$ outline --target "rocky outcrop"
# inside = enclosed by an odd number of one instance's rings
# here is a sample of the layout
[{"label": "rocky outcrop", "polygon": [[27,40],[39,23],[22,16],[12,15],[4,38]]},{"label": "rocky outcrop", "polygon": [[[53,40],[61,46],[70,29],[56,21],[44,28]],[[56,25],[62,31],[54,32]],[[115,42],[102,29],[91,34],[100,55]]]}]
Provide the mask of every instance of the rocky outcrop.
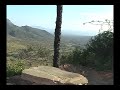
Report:
[{"label": "rocky outcrop", "polygon": [[34,82],[34,85],[84,85],[88,84],[88,80],[86,79],[87,78],[77,73],[68,72],[60,69],[58,68],[46,66],[40,66],[38,67],[32,67],[28,69],[23,70],[21,77],[24,81],[25,80],[29,81]]}]

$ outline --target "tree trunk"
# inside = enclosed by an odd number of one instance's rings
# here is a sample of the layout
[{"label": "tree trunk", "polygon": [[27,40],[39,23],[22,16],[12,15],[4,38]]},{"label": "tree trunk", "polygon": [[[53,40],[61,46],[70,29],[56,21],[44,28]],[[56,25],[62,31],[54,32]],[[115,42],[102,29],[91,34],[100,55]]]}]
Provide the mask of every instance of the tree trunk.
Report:
[{"label": "tree trunk", "polygon": [[62,5],[57,5],[57,12],[56,25],[55,32],[54,45],[54,52],[53,63],[53,67],[58,67],[59,65],[58,66],[59,53],[60,39],[61,31],[62,17]]}]

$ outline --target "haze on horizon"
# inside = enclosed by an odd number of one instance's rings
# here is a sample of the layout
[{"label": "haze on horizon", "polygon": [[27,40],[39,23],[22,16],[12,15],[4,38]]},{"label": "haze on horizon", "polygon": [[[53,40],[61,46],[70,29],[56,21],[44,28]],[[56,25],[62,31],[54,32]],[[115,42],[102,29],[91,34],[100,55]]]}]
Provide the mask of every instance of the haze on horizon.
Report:
[{"label": "haze on horizon", "polygon": [[[62,27],[61,29],[62,35],[79,35],[92,36],[98,34],[98,32],[100,28],[100,26],[96,25],[89,24],[83,25],[83,23],[92,21],[93,20],[97,20],[104,21],[106,19],[113,20],[113,5],[63,5],[62,23]],[[8,19],[14,24],[20,26],[24,26],[26,25],[36,27],[40,27],[51,33],[54,33],[55,28],[56,16],[56,5],[7,5],[7,19]],[[106,26],[102,29],[107,30],[107,28]]]}]

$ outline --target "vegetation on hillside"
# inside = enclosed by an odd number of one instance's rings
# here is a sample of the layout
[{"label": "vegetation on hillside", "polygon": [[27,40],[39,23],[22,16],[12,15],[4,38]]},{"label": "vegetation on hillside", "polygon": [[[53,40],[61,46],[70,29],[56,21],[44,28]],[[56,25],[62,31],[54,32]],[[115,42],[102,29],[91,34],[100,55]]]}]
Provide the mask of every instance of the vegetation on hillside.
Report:
[{"label": "vegetation on hillside", "polygon": [[26,46],[26,48],[22,48],[21,46],[21,48],[17,48],[16,51],[8,52],[7,55],[7,76],[11,76],[19,74],[21,74],[22,70],[26,68],[32,67],[32,66],[47,65],[52,66],[52,59],[53,51],[51,51],[48,49],[38,46]]},{"label": "vegetation on hillside", "polygon": [[[61,39],[60,50],[60,59],[59,64],[63,64],[68,63],[76,65],[81,65],[94,68],[97,70],[111,70],[113,65],[112,61],[113,59],[113,33],[108,31],[101,33],[92,38],[91,39],[87,44],[86,43],[90,37],[69,37],[63,38]],[[11,76],[19,74],[21,74],[22,70],[33,66],[46,65],[52,66],[53,62],[53,56],[54,52],[53,45],[53,41],[46,33],[45,37],[47,38],[47,42],[44,38],[44,35],[42,39],[36,40],[36,38],[32,38],[31,35],[32,40],[28,38],[31,31],[32,30],[27,28],[25,29],[29,31],[25,33],[29,33],[28,35],[24,36],[24,38],[18,37],[18,31],[15,30],[15,35],[11,35],[9,32],[7,35],[7,76]],[[15,28],[20,28],[12,24],[10,24],[13,31],[14,29]],[[7,27],[7,31],[9,31],[12,33],[9,27]],[[83,40],[82,42],[80,41]],[[24,35],[23,33],[22,35]],[[86,45],[84,45],[85,43]]]},{"label": "vegetation on hillside", "polygon": [[19,39],[30,41],[32,40],[33,41],[38,41],[47,42],[48,40],[52,42],[54,37],[53,36],[53,35],[44,30],[39,29],[28,26],[24,26],[20,27],[15,25],[9,20],[7,18],[7,35],[9,35],[13,37],[15,37]]},{"label": "vegetation on hillside", "polygon": [[15,60],[11,59],[13,60],[7,60],[7,77],[8,77],[21,74],[22,73],[22,69],[23,71],[25,67],[24,68],[25,64],[24,66],[25,63],[21,60]]},{"label": "vegetation on hillside", "polygon": [[76,65],[80,64],[84,66],[95,68],[97,70],[112,70],[113,66],[113,62],[112,64],[113,60],[113,32],[108,31],[104,31],[104,32],[99,34],[92,38],[91,39],[86,45],[86,47],[87,48],[83,49],[79,47],[76,47],[73,51],[68,54],[65,55],[65,54],[61,56],[61,62],[59,63],[63,64],[68,63]]}]

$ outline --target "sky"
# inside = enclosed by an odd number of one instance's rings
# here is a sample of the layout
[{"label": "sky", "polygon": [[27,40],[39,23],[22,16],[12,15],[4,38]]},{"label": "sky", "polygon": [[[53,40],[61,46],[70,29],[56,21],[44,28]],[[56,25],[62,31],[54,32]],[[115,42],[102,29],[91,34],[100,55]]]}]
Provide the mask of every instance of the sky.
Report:
[{"label": "sky", "polygon": [[[100,27],[99,25],[95,25],[89,24],[83,25],[83,23],[92,21],[93,20],[97,20],[104,21],[106,19],[113,20],[113,5],[63,5],[62,21],[62,25],[61,28],[62,34],[80,35],[84,35],[91,36],[98,34]],[[7,19],[8,19],[13,23],[16,25],[21,26],[26,26],[24,25],[33,26],[39,26],[46,29],[46,31],[51,32],[53,33],[55,29],[56,15],[56,5],[7,5]],[[107,30],[107,26],[103,26],[104,31]]]}]

